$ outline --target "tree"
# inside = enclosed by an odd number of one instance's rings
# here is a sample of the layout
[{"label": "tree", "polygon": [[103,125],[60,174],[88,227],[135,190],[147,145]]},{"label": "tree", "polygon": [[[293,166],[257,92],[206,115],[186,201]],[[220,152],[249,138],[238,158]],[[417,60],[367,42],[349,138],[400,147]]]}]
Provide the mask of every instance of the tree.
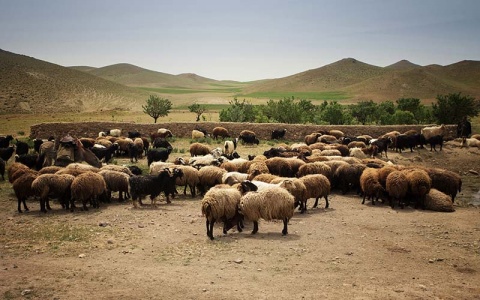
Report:
[{"label": "tree", "polygon": [[414,116],[412,112],[409,111],[397,110],[394,114],[393,116],[394,124],[398,124],[407,125],[414,124],[416,121]]},{"label": "tree", "polygon": [[245,99],[241,102],[234,98],[234,100],[229,102],[230,107],[221,110],[219,116],[220,122],[251,122],[255,121],[255,113],[253,105],[245,100]]},{"label": "tree", "polygon": [[374,119],[374,114],[376,110],[376,103],[375,103],[371,100],[367,101],[362,101],[355,105],[351,105],[350,107],[351,115],[355,118],[356,118],[358,122],[364,125],[369,121],[371,121],[373,117]]},{"label": "tree", "polygon": [[396,101],[398,110],[407,111],[412,113],[417,124],[418,124],[425,120],[427,114],[427,110],[425,106],[421,104],[420,99],[416,98],[401,98],[397,100]]},{"label": "tree", "polygon": [[148,100],[147,98],[146,105],[142,105],[143,111],[145,113],[154,118],[154,123],[156,123],[158,118],[163,116],[167,116],[169,112],[172,107],[172,103],[168,99],[160,98],[159,97],[151,94]]},{"label": "tree", "polygon": [[433,115],[439,124],[457,124],[465,118],[463,117],[473,117],[478,115],[480,110],[480,100],[476,100],[475,98],[468,96],[462,96],[461,93],[453,93],[446,95],[437,95],[437,103],[432,105],[432,111]]},{"label": "tree", "polygon": [[328,106],[326,106],[322,113],[322,120],[327,122],[331,125],[341,125],[345,124],[344,111],[343,106],[338,103],[339,102],[333,101],[331,102],[330,102]]},{"label": "tree", "polygon": [[197,122],[200,121],[200,118],[202,114],[206,111],[206,107],[197,103],[194,103],[189,106],[188,107],[189,111],[197,114],[196,120]]}]

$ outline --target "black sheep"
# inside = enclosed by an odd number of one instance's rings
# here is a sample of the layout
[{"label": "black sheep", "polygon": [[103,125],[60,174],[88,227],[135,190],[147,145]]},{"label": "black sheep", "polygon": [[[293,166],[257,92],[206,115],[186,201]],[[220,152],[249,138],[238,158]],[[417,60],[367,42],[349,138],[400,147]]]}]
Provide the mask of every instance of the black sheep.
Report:
[{"label": "black sheep", "polygon": [[158,137],[153,141],[152,146],[154,148],[173,148],[171,144],[168,142],[166,138],[162,138]]},{"label": "black sheep", "polygon": [[147,154],[147,163],[148,167],[153,162],[159,161],[166,162],[169,156],[172,151],[172,147],[167,147],[169,148],[158,148],[150,149]]},{"label": "black sheep", "polygon": [[37,163],[39,156],[38,154],[24,154],[20,155],[16,154],[15,157],[15,162],[21,163],[25,165],[31,169],[35,168],[37,165]]},{"label": "black sheep", "polygon": [[20,141],[19,142],[17,138],[16,143],[16,153],[17,155],[21,155],[28,154],[29,150],[29,147],[27,143]]},{"label": "black sheep", "polygon": [[[135,175],[129,178],[130,191],[135,207],[137,199],[141,206],[142,204],[142,198],[149,195],[153,204],[153,200],[163,192],[168,196],[175,188],[175,180],[179,173],[174,171],[172,175],[169,169],[166,169],[161,171],[158,175]],[[167,196],[167,202],[170,203],[170,201]]]},{"label": "black sheep", "polygon": [[130,132],[129,130],[128,134],[128,138],[131,138],[133,140],[134,138],[141,137],[141,133],[137,131],[134,131]]},{"label": "black sheep", "polygon": [[436,145],[440,145],[440,150],[442,150],[443,146],[443,136],[439,135],[436,135],[427,140],[427,142],[430,146],[430,150],[431,152],[433,148],[434,151],[438,151],[436,149]]},{"label": "black sheep", "polygon": [[96,147],[92,147],[90,150],[94,153],[96,157],[100,160],[104,159],[105,163],[109,164],[107,163],[110,161],[114,154],[118,149],[118,144],[112,144],[111,146],[104,148]]},{"label": "black sheep", "polygon": [[385,151],[385,157],[388,159],[387,153],[388,147],[392,142],[393,141],[389,138],[378,138],[380,139],[373,140],[369,143],[372,145],[374,145],[378,147],[378,154],[379,152],[381,156],[383,151],[384,153]]},{"label": "black sheep", "polygon": [[10,143],[10,141],[14,140],[12,135],[8,135],[3,137],[0,137],[0,148],[5,148],[9,147]]},{"label": "black sheep", "polygon": [[8,161],[15,151],[15,147],[13,146],[9,146],[5,148],[0,148],[0,158],[4,160],[6,162]]},{"label": "black sheep", "polygon": [[259,140],[254,136],[256,135],[240,135],[238,139],[242,141],[245,144],[254,144],[258,145],[259,144]]},{"label": "black sheep", "polygon": [[127,166],[128,168],[132,173],[132,174],[137,175],[142,175],[142,171],[138,166],[132,165],[131,166]]},{"label": "black sheep", "polygon": [[2,180],[5,180],[4,176],[5,172],[6,164],[4,160],[0,158],[0,175],[2,176]]},{"label": "black sheep", "polygon": [[287,131],[286,129],[276,129],[274,130],[273,130],[271,134],[271,138],[272,140],[275,139],[280,139],[284,138],[285,135]]}]

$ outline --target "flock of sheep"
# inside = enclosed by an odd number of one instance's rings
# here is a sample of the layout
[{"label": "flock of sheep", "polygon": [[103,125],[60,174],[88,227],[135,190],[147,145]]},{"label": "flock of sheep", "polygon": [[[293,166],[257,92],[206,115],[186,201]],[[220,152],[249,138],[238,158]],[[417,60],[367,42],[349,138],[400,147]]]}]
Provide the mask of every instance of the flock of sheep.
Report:
[{"label": "flock of sheep", "polygon": [[[454,211],[453,204],[457,193],[461,191],[462,180],[459,174],[445,169],[396,165],[387,160],[388,149],[402,150],[406,148],[415,149],[429,143],[433,146],[443,143],[444,128],[437,126],[423,129],[421,133],[415,132],[390,132],[376,138],[367,135],[348,137],[342,131],[316,132],[305,136],[304,142],[289,145],[281,143],[259,155],[241,158],[236,146],[250,144],[254,147],[260,143],[254,132],[245,129],[236,139],[230,136],[226,128],[216,127],[210,135],[215,139],[222,139],[223,147],[213,148],[204,143],[192,142],[189,157],[179,157],[169,161],[169,155],[173,147],[168,140],[173,134],[169,129],[160,129],[150,136],[150,141],[137,132],[129,132],[131,138],[121,137],[121,130],[111,130],[100,133],[98,138],[78,138],[84,148],[113,149],[110,155],[96,156],[105,162],[99,167],[81,163],[71,163],[65,167],[55,166],[55,158],[39,167],[16,162],[8,166],[8,177],[18,201],[18,211],[27,210],[26,200],[30,197],[39,198],[41,211],[50,210],[49,199],[56,197],[64,209],[75,210],[75,203],[81,203],[84,210],[88,210],[88,205],[97,209],[102,201],[111,201],[111,192],[119,192],[119,202],[131,197],[135,207],[143,204],[142,199],[149,195],[153,206],[157,197],[163,193],[168,204],[177,193],[177,187],[184,187],[183,193],[187,195],[187,186],[192,197],[202,194],[201,210],[206,219],[207,236],[212,240],[214,222],[223,222],[223,234],[236,225],[238,232],[242,231],[244,218],[253,221],[252,234],[258,232],[258,220],[283,220],[282,234],[288,234],[288,223],[297,208],[301,214],[307,211],[307,200],[314,198],[315,202],[312,207],[317,207],[319,200],[325,198],[325,208],[329,207],[329,196],[334,189],[344,194],[353,189],[362,197],[362,205],[368,198],[374,206],[377,200],[388,202],[392,209],[397,205],[440,211]],[[111,156],[126,154],[134,161],[132,151],[136,158],[148,157],[149,174],[141,174],[139,167],[107,164]],[[192,132],[192,139],[197,140],[210,134],[198,126]],[[283,139],[287,131],[281,129],[272,132],[272,138]],[[3,178],[6,160],[0,159],[0,172]],[[474,136],[470,139],[479,142],[480,137]]]}]

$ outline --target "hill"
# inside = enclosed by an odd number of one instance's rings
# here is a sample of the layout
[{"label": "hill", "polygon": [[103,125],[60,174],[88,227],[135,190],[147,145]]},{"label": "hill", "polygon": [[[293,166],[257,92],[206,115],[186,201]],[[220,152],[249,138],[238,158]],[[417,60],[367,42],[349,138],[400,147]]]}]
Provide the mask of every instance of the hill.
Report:
[{"label": "hill", "polygon": [[361,100],[372,100],[376,101],[393,100],[404,97],[414,97],[430,102],[434,100],[438,94],[442,94],[462,92],[476,98],[480,98],[480,61],[464,61],[446,66],[432,65],[423,67],[404,60],[383,68],[364,63],[351,58],[347,58],[322,67],[282,78],[274,79],[252,84],[243,90],[246,96],[255,94],[282,91],[287,93],[302,92],[315,92],[319,93],[334,92],[344,93],[353,102]]},{"label": "hill", "polygon": [[259,83],[255,83],[245,89],[244,92],[249,93],[269,91],[301,92],[312,91],[335,91],[340,90],[347,86],[354,84],[366,79],[378,76],[386,72],[383,68],[367,64],[356,60],[352,58],[348,58],[319,68],[310,70],[286,77],[277,79],[267,80]]},{"label": "hill", "polygon": [[30,57],[0,50],[0,111],[8,113],[44,113],[52,111],[59,112],[78,112],[119,109],[128,110],[141,110],[141,106],[148,97],[148,93],[103,79],[84,72],[43,61]]},{"label": "hill", "polygon": [[393,64],[386,67],[385,67],[386,69],[403,70],[408,70],[413,69],[418,67],[422,67],[420,65],[414,64],[410,62],[407,60],[402,60],[398,62]]},{"label": "hill", "polygon": [[145,69],[131,64],[121,63],[98,68],[87,69],[81,70],[90,74],[118,83],[128,86],[137,87],[160,88],[192,88],[194,89],[207,88],[209,84],[217,83],[218,81],[189,73],[185,74],[175,75]]}]

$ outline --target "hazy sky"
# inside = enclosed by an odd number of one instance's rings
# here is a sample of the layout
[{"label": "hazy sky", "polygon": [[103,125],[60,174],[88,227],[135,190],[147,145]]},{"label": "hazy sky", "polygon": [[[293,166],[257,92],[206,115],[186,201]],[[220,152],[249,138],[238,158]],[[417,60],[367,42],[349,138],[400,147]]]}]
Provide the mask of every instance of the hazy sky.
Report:
[{"label": "hazy sky", "polygon": [[403,59],[422,65],[435,64],[447,65],[464,59],[480,60],[480,0],[289,0],[188,0],[148,0],[0,0],[0,49],[10,51],[65,66],[82,65],[100,67],[117,63],[128,63],[152,70],[173,74],[192,73],[215,79],[244,81],[282,77],[323,66],[348,57],[379,66],[386,66]]}]

